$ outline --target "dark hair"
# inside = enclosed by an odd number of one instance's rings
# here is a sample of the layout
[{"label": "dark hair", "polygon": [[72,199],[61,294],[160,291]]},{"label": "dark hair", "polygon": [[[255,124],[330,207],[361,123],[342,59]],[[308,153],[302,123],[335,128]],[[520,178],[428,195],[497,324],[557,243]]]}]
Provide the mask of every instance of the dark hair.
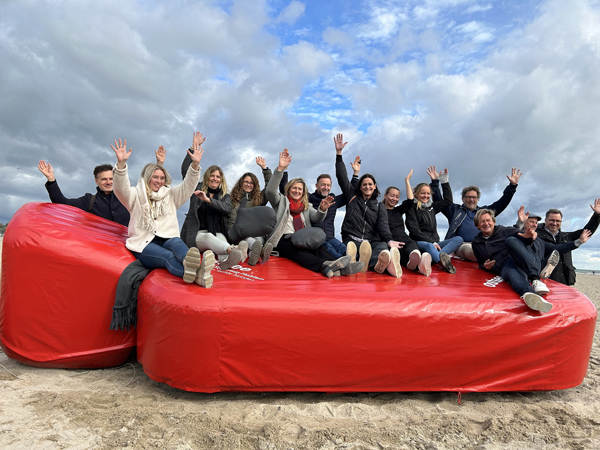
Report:
[{"label": "dark hair", "polygon": [[464,198],[467,192],[471,191],[475,191],[477,194],[478,199],[480,199],[481,195],[480,189],[476,186],[472,185],[464,188],[463,187],[461,198]]},{"label": "dark hair", "polygon": [[557,209],[550,209],[546,212],[545,216],[546,220],[548,218],[550,214],[559,214],[561,217],[562,220],[563,216],[563,215],[561,211]]},{"label": "dark hair", "polygon": [[331,182],[331,176],[328,174],[323,174],[319,175],[316,182],[317,182],[317,185],[321,179],[326,178],[330,180]]},{"label": "dark hair", "polygon": [[97,178],[99,173],[107,171],[113,171],[113,166],[109,164],[103,164],[95,167],[93,173],[95,178]]},{"label": "dark hair", "polygon": [[401,194],[401,193],[400,189],[395,186],[390,186],[386,189],[385,194],[386,195],[388,194],[390,190],[394,189],[399,191],[399,194]]},{"label": "dark hair", "polygon": [[488,209],[479,209],[475,215],[474,222],[476,227],[478,227],[481,217],[485,214],[489,214],[493,222],[496,223],[496,219],[494,210]]},{"label": "dark hair", "polygon": [[253,206],[258,206],[262,205],[263,199],[259,184],[258,178],[251,172],[247,172],[240,177],[234,186],[232,190],[230,195],[231,201],[233,207],[237,207],[240,203],[242,196],[246,193],[243,189],[243,182],[245,178],[249,176],[254,184],[253,189],[249,194],[250,199]]},{"label": "dark hair", "polygon": [[380,192],[377,186],[377,183],[373,175],[367,173],[362,176],[359,180],[355,188],[355,194],[358,196],[362,196],[361,186],[365,178],[370,178],[373,182],[375,184],[375,188],[370,198],[371,198],[375,199],[379,197],[380,193]]}]

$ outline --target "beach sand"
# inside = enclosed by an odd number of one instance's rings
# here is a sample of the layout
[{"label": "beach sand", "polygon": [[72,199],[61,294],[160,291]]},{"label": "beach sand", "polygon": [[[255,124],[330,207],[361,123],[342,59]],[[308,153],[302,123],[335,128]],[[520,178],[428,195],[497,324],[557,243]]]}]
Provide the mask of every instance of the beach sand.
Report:
[{"label": "beach sand", "polygon": [[[203,394],[184,392],[150,380],[134,358],[120,368],[87,371],[33,368],[11,360],[0,352],[0,449],[104,449],[123,448],[146,449],[258,449],[262,450],[313,449],[331,450],[434,449],[600,449],[600,369],[599,338],[596,333],[588,373],[581,386],[563,391],[512,393],[481,393],[463,394],[461,406],[455,393],[382,393],[328,394],[317,393]],[[578,275],[577,288],[600,307],[600,276]]]}]

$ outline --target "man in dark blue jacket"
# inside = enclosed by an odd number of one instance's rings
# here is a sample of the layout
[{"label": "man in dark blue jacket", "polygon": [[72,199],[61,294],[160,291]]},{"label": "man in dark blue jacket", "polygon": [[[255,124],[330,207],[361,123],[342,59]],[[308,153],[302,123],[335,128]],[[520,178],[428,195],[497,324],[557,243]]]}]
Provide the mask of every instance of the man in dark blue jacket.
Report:
[{"label": "man in dark blue jacket", "polygon": [[470,246],[473,239],[479,232],[474,222],[475,215],[479,209],[492,209],[497,217],[507,207],[516,191],[517,186],[522,173],[513,166],[511,176],[506,175],[510,183],[505,189],[501,198],[490,205],[479,207],[478,202],[481,196],[481,192],[477,186],[467,186],[462,191],[462,205],[452,203],[441,211],[448,218],[449,228],[444,240],[450,239],[455,236],[459,236],[463,238],[463,243],[459,249],[455,252],[456,255],[471,261],[477,261]]},{"label": "man in dark blue jacket", "polygon": [[[346,246],[342,242],[335,238],[335,218],[337,209],[346,205],[347,200],[343,194],[335,195],[330,193],[332,184],[331,176],[327,174],[321,174],[317,179],[315,192],[309,194],[309,202],[316,208],[318,208],[322,200],[330,195],[334,196],[334,201],[328,209],[326,218],[322,222],[312,223],[312,227],[319,227],[323,229],[326,235],[326,239],[323,244],[331,255],[340,258],[346,254]],[[351,165],[353,169],[353,176],[351,182],[354,186],[358,181],[358,177],[360,170],[360,157],[357,156]]]},{"label": "man in dark blue jacket", "polygon": [[532,309],[544,312],[549,312],[553,305],[545,300],[540,296],[549,293],[549,289],[540,279],[542,259],[555,250],[562,254],[577,248],[588,240],[591,233],[585,229],[578,240],[559,245],[550,244],[537,238],[537,234],[533,223],[526,225],[524,233],[514,227],[506,227],[495,224],[496,220],[493,210],[487,209],[479,209],[475,216],[475,224],[480,231],[472,240],[472,249],[480,267],[501,276],[521,297],[526,304]]},{"label": "man in dark blue jacket", "polygon": [[66,198],[62,193],[55,178],[52,166],[44,161],[39,161],[38,169],[46,176],[47,180],[45,185],[52,203],[56,203],[73,206],[108,220],[112,221],[128,227],[130,217],[129,212],[121,203],[113,193],[113,175],[112,166],[108,164],[98,165],[94,170],[94,175],[97,189],[95,194],[87,193],[82,197],[70,199]]}]

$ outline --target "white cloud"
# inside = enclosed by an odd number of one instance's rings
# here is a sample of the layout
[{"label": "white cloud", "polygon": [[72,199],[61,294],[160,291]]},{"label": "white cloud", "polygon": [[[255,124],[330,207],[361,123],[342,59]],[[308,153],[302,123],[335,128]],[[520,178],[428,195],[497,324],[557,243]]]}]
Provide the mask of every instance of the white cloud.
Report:
[{"label": "white cloud", "polygon": [[279,15],[276,19],[276,22],[281,22],[289,24],[293,24],[295,22],[304,14],[305,10],[305,6],[303,3],[296,0],[293,0]]}]

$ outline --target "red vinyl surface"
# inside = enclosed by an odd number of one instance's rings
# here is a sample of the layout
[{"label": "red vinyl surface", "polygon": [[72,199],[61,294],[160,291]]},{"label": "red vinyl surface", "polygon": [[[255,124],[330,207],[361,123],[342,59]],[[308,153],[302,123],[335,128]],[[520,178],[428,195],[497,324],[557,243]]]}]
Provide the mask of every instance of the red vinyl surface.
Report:
[{"label": "red vinyl surface", "polygon": [[26,364],[43,367],[76,368],[97,368],[115,366],[124,362],[135,345],[135,331],[109,331],[117,283],[122,270],[136,258],[124,247],[127,232],[126,228],[70,206],[44,203],[29,203],[20,208],[10,222],[3,239],[0,308],[0,344],[7,355]]},{"label": "red vinyl surface", "polygon": [[587,297],[572,288],[548,281],[551,292],[547,297],[555,305],[550,313],[542,314],[528,309],[510,286],[471,263],[455,260],[457,275],[451,275],[436,269],[429,278],[407,270],[401,279],[373,273],[329,279],[301,268],[290,260],[274,257],[266,264],[253,267],[243,265],[225,272],[214,271],[214,284],[212,290],[185,284],[161,269],[153,272],[141,285],[138,306],[138,358],[147,374],[153,379],[184,390],[203,392],[232,391],[315,391],[338,392],[361,391],[495,391],[564,389],[581,384],[587,370],[596,321],[596,309]]}]

